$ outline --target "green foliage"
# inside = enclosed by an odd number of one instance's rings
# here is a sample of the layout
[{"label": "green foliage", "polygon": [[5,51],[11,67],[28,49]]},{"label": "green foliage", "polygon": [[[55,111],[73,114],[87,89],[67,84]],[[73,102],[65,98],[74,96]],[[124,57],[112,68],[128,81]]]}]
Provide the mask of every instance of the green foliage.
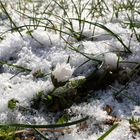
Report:
[{"label": "green foliage", "polygon": [[6,65],[10,67],[12,67],[20,70],[24,72],[31,72],[31,69],[26,68],[18,65],[11,64],[5,61],[0,60],[0,64],[3,65],[5,64]]},{"label": "green foliage", "polygon": [[117,128],[119,124],[117,124],[119,123],[115,124],[107,131],[99,138],[96,140],[104,140],[104,138],[108,136],[113,130]]},{"label": "green foliage", "polygon": [[30,30],[26,31],[27,34],[30,35],[33,33],[33,30]]},{"label": "green foliage", "polygon": [[36,108],[34,109],[38,109],[40,107],[40,103],[42,100],[43,97],[44,99],[44,91],[41,91],[37,93],[33,98],[31,102],[31,107]]},{"label": "green foliage", "polygon": [[1,128],[0,129],[0,139],[3,140],[11,140],[15,139],[15,133],[16,129],[14,127],[4,126]]},{"label": "green foliage", "polygon": [[68,82],[63,86],[57,88],[51,93],[49,94],[56,97],[64,97],[69,94],[71,94],[68,96],[73,96],[73,95],[76,91],[76,89],[84,84],[86,80],[85,78],[82,79],[72,80]]},{"label": "green foliage", "polygon": [[[0,139],[3,140],[14,140],[16,139],[15,134],[16,127],[17,128],[33,128],[40,136],[42,138],[45,140],[48,140],[48,138],[39,130],[36,128],[51,128],[55,129],[53,128],[65,127],[78,124],[87,120],[88,119],[88,115],[87,117],[71,122],[65,122],[64,124],[64,120],[62,124],[62,121],[60,123],[58,124],[42,125],[26,124],[0,124]],[[63,121],[65,117],[66,119],[67,117],[68,116],[63,116]],[[61,121],[62,119],[61,117]]]},{"label": "green foliage", "polygon": [[[92,25],[96,26],[106,31],[107,32],[119,41],[122,45],[123,46],[126,53],[133,53],[131,51],[126,44],[125,45],[121,37],[117,34],[102,24],[95,22],[88,21],[84,20],[81,20],[81,22],[84,22],[89,24]],[[78,20],[80,19],[73,18],[72,19],[77,21]]]},{"label": "green foliage", "polygon": [[139,132],[140,134],[140,118],[135,118],[133,115],[129,120],[131,130],[135,132]]},{"label": "green foliage", "polygon": [[55,111],[62,110],[66,108],[71,106],[75,101],[77,96],[79,96],[77,90],[79,88],[85,83],[86,79],[84,77],[83,79],[79,79],[68,81],[64,86],[60,86],[59,84],[59,86],[54,88],[55,89],[46,95],[43,91],[42,91],[38,93],[37,94],[32,100],[31,107],[33,107],[37,109],[41,106],[40,105],[44,104],[47,111]]},{"label": "green foliage", "polygon": [[23,37],[20,31],[17,27],[17,26],[11,17],[6,9],[5,5],[1,2],[3,1],[0,1],[0,4],[4,13],[5,13],[9,20],[11,24],[12,27],[12,24],[15,28],[15,31],[19,31],[17,32],[19,33],[21,37]]},{"label": "green foliage", "polygon": [[66,113],[62,113],[64,114],[58,119],[57,124],[62,124],[67,123],[70,118],[70,115]]},{"label": "green foliage", "polygon": [[19,101],[13,98],[14,99],[9,100],[8,103],[8,108],[12,110],[16,108],[17,104],[18,102],[19,104]]},{"label": "green foliage", "polygon": [[43,125],[29,124],[0,124],[0,129],[4,127],[11,127],[9,128],[14,127],[18,128],[16,127],[21,128],[57,128],[69,126],[75,125],[85,121],[89,119],[89,117],[87,116],[83,118],[75,121],[69,122],[62,124],[53,124]]}]

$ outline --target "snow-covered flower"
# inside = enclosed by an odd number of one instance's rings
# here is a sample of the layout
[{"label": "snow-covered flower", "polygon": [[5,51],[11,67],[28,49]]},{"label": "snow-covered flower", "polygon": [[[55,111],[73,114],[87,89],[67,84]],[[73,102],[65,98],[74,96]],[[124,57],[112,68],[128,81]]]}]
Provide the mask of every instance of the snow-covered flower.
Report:
[{"label": "snow-covered flower", "polygon": [[55,83],[59,83],[68,81],[71,77],[73,73],[74,69],[74,68],[71,67],[69,63],[68,64],[64,63],[61,64],[57,63],[56,67],[52,73],[52,81],[55,86],[54,82],[55,80]]},{"label": "snow-covered flower", "polygon": [[118,56],[114,53],[110,52],[111,53],[106,53],[104,57],[105,63],[108,67],[109,66],[110,69],[116,69],[117,67],[118,60]]}]

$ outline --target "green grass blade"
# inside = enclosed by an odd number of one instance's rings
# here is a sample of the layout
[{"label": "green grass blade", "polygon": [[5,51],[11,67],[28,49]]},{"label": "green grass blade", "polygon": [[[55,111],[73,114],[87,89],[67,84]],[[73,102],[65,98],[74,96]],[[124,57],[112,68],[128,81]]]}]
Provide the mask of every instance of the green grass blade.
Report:
[{"label": "green grass blade", "polygon": [[2,8],[4,12],[7,16],[11,23],[14,25],[16,31],[17,30],[21,36],[22,37],[23,37],[21,33],[18,29],[16,25],[10,16],[6,9],[1,0],[0,1],[0,3]]},{"label": "green grass blade", "polygon": [[[106,31],[116,38],[123,46],[126,50],[128,53],[132,53],[130,49],[125,45],[127,44],[124,44],[124,43],[119,35],[118,35],[105,26],[99,23],[95,22],[93,22],[85,20],[81,20],[81,22],[84,22],[98,27]],[[78,21],[81,19],[72,18],[72,20],[78,20]]]},{"label": "green grass blade", "polygon": [[119,124],[117,124],[119,123],[115,124],[106,132],[99,138],[96,140],[104,140],[104,138],[108,136],[114,129],[118,127]]},{"label": "green grass blade", "polygon": [[[57,28],[49,27],[51,26],[42,25],[38,25],[38,27],[41,27],[45,29],[45,28],[48,29],[49,29],[56,32],[56,31],[59,32],[64,33],[62,34],[68,35],[73,37],[73,35],[69,33],[64,31]],[[17,29],[23,29],[24,30],[28,28],[26,27],[34,27],[34,25],[30,24],[25,24],[27,25],[22,25],[17,27]],[[0,33],[0,37],[4,35],[8,32],[15,30],[14,26],[13,28],[10,29],[6,31],[1,34]]]},{"label": "green grass blade", "polygon": [[64,127],[68,126],[75,125],[82,122],[87,120],[89,117],[88,116],[86,117],[76,121],[70,122],[63,124],[57,124],[43,125],[28,124],[0,124],[0,128],[5,127],[13,127],[28,128],[55,128]]},{"label": "green grass blade", "polygon": [[88,59],[99,63],[100,63],[101,65],[102,61],[98,59],[92,58],[88,56],[84,53],[80,51],[71,45],[67,40],[62,37],[61,37],[66,43],[66,44],[70,45],[68,47],[72,50],[82,55]]},{"label": "green grass blade", "polygon": [[0,59],[0,64],[2,65],[6,64],[8,66],[13,67],[19,69],[23,71],[30,72],[33,70],[26,68],[25,68],[21,66],[16,65],[8,63],[9,62],[1,61]]}]

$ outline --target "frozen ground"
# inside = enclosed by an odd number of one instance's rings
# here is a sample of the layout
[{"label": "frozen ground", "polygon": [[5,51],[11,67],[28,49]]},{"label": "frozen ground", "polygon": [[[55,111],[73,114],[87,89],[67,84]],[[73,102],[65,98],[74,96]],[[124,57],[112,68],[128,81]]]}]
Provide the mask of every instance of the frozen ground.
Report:
[{"label": "frozen ground", "polygon": [[[46,94],[54,88],[54,87],[51,81],[50,74],[57,64],[67,63],[69,58],[69,63],[72,69],[74,69],[78,68],[74,74],[70,78],[81,76],[86,76],[94,69],[97,64],[95,61],[90,61],[81,67],[77,68],[89,59],[75,51],[70,49],[65,41],[66,38],[76,48],[81,52],[88,55],[91,58],[95,58],[102,61],[112,69],[116,69],[119,54],[120,55],[120,66],[128,70],[134,67],[134,64],[128,62],[133,62],[140,63],[140,44],[133,32],[128,26],[123,26],[123,22],[128,21],[128,15],[132,16],[129,10],[128,11],[124,10],[118,12],[118,19],[114,16],[112,6],[115,1],[108,0],[107,3],[110,11],[103,12],[104,16],[94,16],[96,17],[86,16],[89,10],[84,10],[81,19],[86,18],[87,21],[98,22],[104,25],[115,33],[117,33],[122,39],[125,45],[129,46],[133,54],[123,55],[119,53],[124,50],[124,46],[114,37],[101,28],[96,27],[93,35],[94,26],[85,23],[82,33],[86,37],[78,42],[76,39],[65,34],[63,34],[63,40],[60,36],[60,33],[48,29],[44,30],[45,27],[38,27],[24,28],[25,30],[21,31],[22,36],[17,32],[4,32],[11,29],[11,25],[7,16],[1,10],[0,17],[0,31],[3,39],[0,43],[0,61],[2,61],[27,68],[31,70],[31,72],[18,72],[21,70],[5,65],[0,65],[0,123],[21,123],[44,124],[49,124],[54,122],[56,116],[52,113],[47,114],[41,110],[30,110],[23,113],[17,109],[11,111],[8,107],[8,101],[13,98],[19,101],[19,105],[30,109],[30,103],[33,97],[40,91],[44,91]],[[58,137],[59,140],[96,140],[108,130],[112,126],[106,123],[106,122],[115,118],[119,120],[119,126],[110,133],[105,139],[108,140],[139,140],[140,136],[139,132],[134,133],[130,128],[129,119],[133,116],[140,118],[140,77],[137,78],[130,81],[126,88],[120,93],[119,99],[114,98],[114,94],[125,86],[124,85],[120,85],[117,80],[105,89],[91,92],[94,92],[87,102],[85,102],[75,105],[68,109],[68,112],[74,113],[76,115],[70,119],[72,120],[76,120],[88,115],[89,118],[82,128],[79,126],[70,127],[72,131],[63,135]],[[27,16],[36,17],[33,13],[37,13],[37,17],[43,19],[47,18],[53,21],[59,29],[60,21],[54,15],[44,14],[43,12],[46,6],[49,1],[40,3],[32,1],[30,2],[19,0],[20,1],[9,2],[7,1],[6,7],[13,20],[17,26],[37,24],[42,25],[41,21],[46,23],[47,21],[40,20],[40,23],[34,23],[35,21]],[[57,5],[53,5],[53,1],[51,7],[48,11],[54,8],[51,12],[57,13],[61,17],[64,11]],[[71,0],[67,1],[69,8],[69,18],[77,18],[77,15],[72,13],[72,9],[73,5]],[[34,75],[39,70],[48,75],[42,78],[35,78]],[[75,31],[79,31],[79,24],[74,19],[73,23]],[[140,18],[140,14],[134,15],[134,16],[138,21]],[[110,114],[105,108],[108,106],[112,110]],[[66,33],[70,33],[70,30],[63,28]],[[61,79],[64,76],[65,72],[60,73]],[[82,3],[85,4],[89,1],[83,0]],[[32,36],[25,31],[31,31]],[[92,0],[88,4],[90,8]],[[135,3],[139,6],[139,1]],[[139,29],[135,30],[139,33]],[[118,1],[115,3],[122,3]],[[128,63],[121,63],[123,61]],[[25,17],[22,13],[26,14]]]}]

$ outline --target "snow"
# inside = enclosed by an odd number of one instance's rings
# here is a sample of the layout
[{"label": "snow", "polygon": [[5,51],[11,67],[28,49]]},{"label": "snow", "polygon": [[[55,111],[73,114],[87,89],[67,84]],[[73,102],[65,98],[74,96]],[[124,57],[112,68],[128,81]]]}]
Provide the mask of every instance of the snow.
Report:
[{"label": "snow", "polygon": [[[38,110],[27,111],[27,113],[23,113],[15,109],[13,111],[8,108],[8,101],[13,98],[19,100],[19,106],[22,106],[26,108],[30,108],[31,101],[40,91],[44,91],[46,94],[54,88],[51,77],[51,73],[58,82],[63,82],[76,79],[84,78],[92,71],[96,68],[98,62],[90,61],[82,66],[81,65],[88,60],[88,58],[68,47],[64,39],[68,40],[74,48],[92,58],[103,61],[105,65],[111,69],[109,70],[115,70],[117,67],[118,61],[124,61],[127,63],[120,63],[121,68],[129,70],[134,67],[134,64],[125,61],[140,63],[140,45],[131,29],[119,23],[129,18],[126,15],[126,11],[119,12],[119,19],[114,16],[111,20],[113,10],[112,6],[114,2],[110,0],[106,1],[110,8],[110,12],[106,13],[104,17],[99,17],[91,18],[91,16],[87,16],[89,12],[88,10],[91,6],[91,1],[90,1],[86,10],[82,13],[82,17],[89,21],[98,22],[104,25],[121,37],[124,43],[128,46],[130,45],[131,54],[126,54],[121,51],[125,50],[122,44],[118,40],[101,28],[92,26],[85,23],[83,31],[84,39],[78,41],[71,36],[64,34],[62,39],[59,32],[41,27],[34,29],[35,27],[30,28],[32,36],[31,36],[26,32],[27,30],[22,31],[22,36],[17,32],[7,32],[2,35],[3,39],[0,43],[0,61],[4,61],[14,65],[22,66],[31,70],[30,72],[24,72],[20,70],[6,65],[0,65],[0,123],[8,122],[11,123],[21,123],[44,124],[54,123],[55,118],[59,114],[47,113],[42,109]],[[116,80],[111,86],[101,90],[95,91],[90,91],[92,94],[91,98],[86,101],[79,104],[75,104],[67,110],[75,114],[75,116],[71,118],[71,121],[79,119],[85,116],[89,116],[89,120],[87,122],[87,127],[83,130],[79,130],[79,126],[72,126],[72,131],[61,136],[58,140],[96,140],[108,130],[111,125],[105,124],[105,121],[113,116],[121,120],[118,127],[109,134],[104,140],[140,140],[140,133],[134,134],[130,129],[130,125],[128,120],[133,116],[140,118],[140,76],[136,79],[133,79],[120,94],[121,100],[115,98],[114,94],[125,86],[119,84]],[[34,24],[27,17],[22,16],[13,9],[19,10],[16,1],[7,1],[8,7],[7,5],[8,11],[12,18],[18,26],[29,24]],[[11,26],[6,15],[2,13],[0,16],[0,27],[1,25],[0,33],[9,30]],[[69,18],[76,18],[77,16],[72,10],[73,5],[70,0],[68,0],[69,11],[68,14]],[[62,21],[55,16],[51,15],[46,15],[46,18],[52,19],[52,21],[56,22],[56,29],[59,29],[59,25]],[[22,6],[32,10],[33,6],[39,6],[36,2],[31,3],[26,1]],[[38,13],[37,17],[44,17],[43,12],[45,7],[49,1],[45,4],[39,4],[40,10]],[[57,12],[59,16],[63,16],[63,12],[58,5],[55,5],[54,13]],[[35,78],[34,74],[40,71],[48,76],[41,78]],[[72,22],[75,31],[79,32],[79,24],[76,20]],[[113,109],[110,115],[103,109],[107,104]],[[70,30],[64,26],[62,28],[67,33],[71,34]],[[32,12],[24,10],[26,14],[32,16]],[[85,4],[88,0],[83,0],[82,3]],[[137,15],[137,19],[140,19],[140,15]],[[53,8],[53,2],[50,7]],[[64,19],[68,20],[66,16]],[[69,62],[67,64],[68,58]],[[120,79],[124,77],[120,77]]]}]

